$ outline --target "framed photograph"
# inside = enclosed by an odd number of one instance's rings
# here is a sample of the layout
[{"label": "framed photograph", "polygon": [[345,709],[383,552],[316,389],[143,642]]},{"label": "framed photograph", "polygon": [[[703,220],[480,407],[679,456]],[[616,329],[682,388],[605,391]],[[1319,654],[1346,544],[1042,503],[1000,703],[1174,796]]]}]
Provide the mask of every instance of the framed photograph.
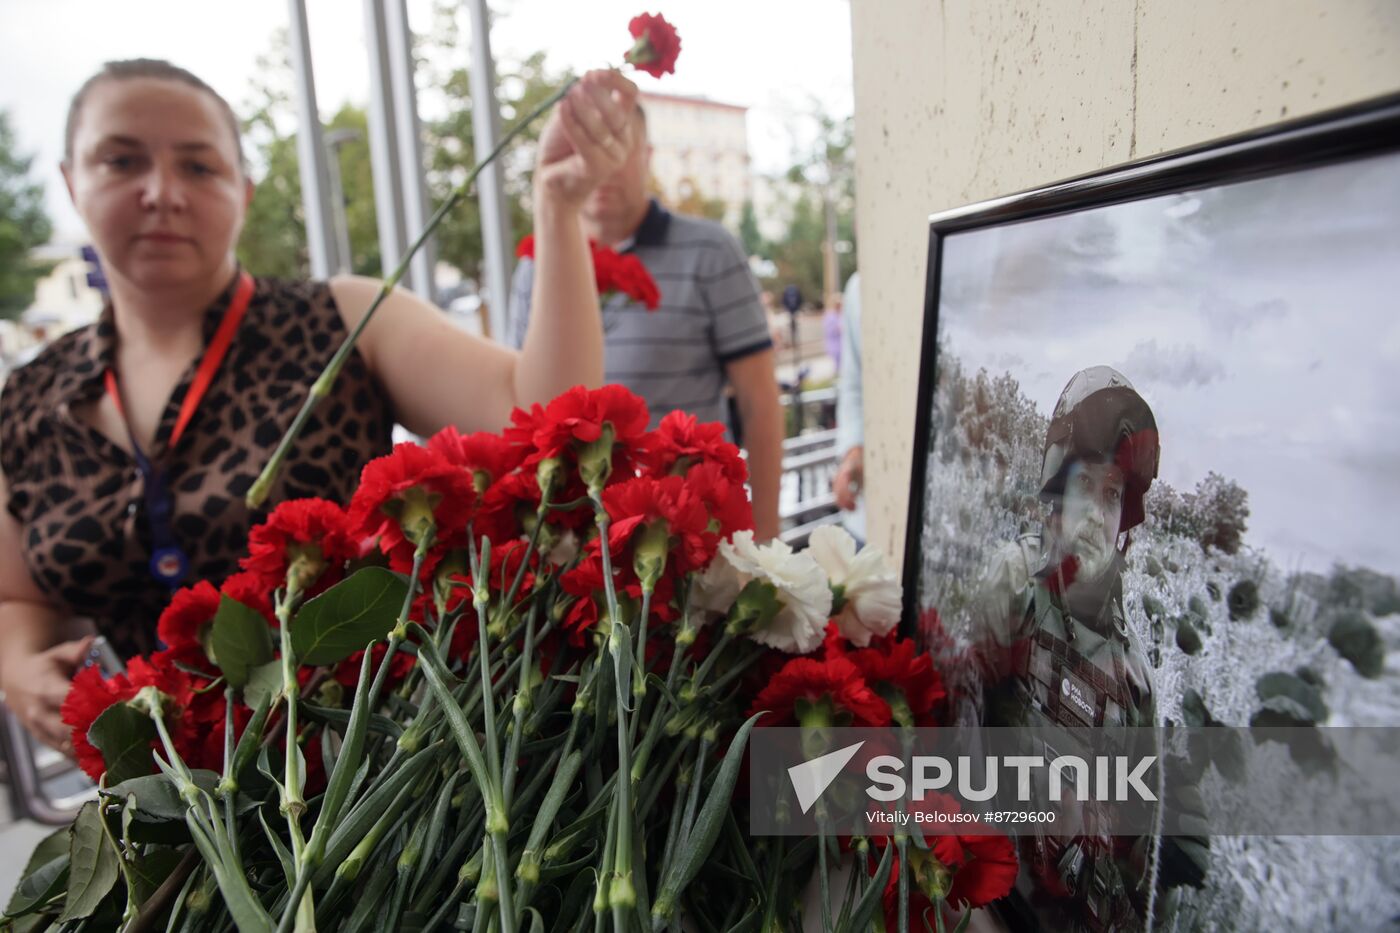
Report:
[{"label": "framed photograph", "polygon": [[[926,304],[904,572],[905,626],[953,672],[950,692],[971,702],[963,717],[1014,725],[1029,703],[1044,718],[1071,725],[1182,723],[1400,726],[1400,97],[1390,97],[931,217]],[[1373,928],[1400,913],[1400,847],[1364,840],[1212,839],[1206,883],[1189,897],[1188,919],[1205,928]],[[990,683],[989,644],[1023,683],[1013,699]],[[1047,691],[1034,682],[1040,651],[1057,672]]]}]

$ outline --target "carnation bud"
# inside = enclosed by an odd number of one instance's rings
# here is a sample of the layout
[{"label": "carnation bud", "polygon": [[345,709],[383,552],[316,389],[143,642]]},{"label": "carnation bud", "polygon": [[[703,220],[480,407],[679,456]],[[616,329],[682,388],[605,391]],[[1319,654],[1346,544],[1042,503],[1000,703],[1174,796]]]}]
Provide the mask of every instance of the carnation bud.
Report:
[{"label": "carnation bud", "polygon": [[292,544],[287,549],[287,555],[289,559],[286,580],[288,594],[300,594],[308,590],[327,568],[327,563],[318,544],[309,543],[300,545]]},{"label": "carnation bud", "polygon": [[601,491],[611,473],[611,457],[614,444],[615,432],[610,422],[604,422],[598,439],[583,445],[578,451],[577,456],[580,474],[590,493],[597,494]]},{"label": "carnation bud", "polygon": [[783,603],[779,600],[777,588],[769,581],[754,578],[746,584],[739,594],[734,605],[729,612],[726,629],[729,634],[737,636],[766,627],[782,609]]},{"label": "carnation bud", "polygon": [[431,542],[436,530],[434,507],[442,498],[440,494],[432,493],[415,485],[397,497],[386,502],[380,507],[384,512],[397,521],[407,539],[417,545]]},{"label": "carnation bud", "polygon": [[913,870],[912,875],[917,886],[924,895],[935,902],[946,899],[952,884],[952,872],[930,853],[917,849],[908,850],[908,857]]},{"label": "carnation bud", "polygon": [[541,461],[538,466],[536,476],[538,485],[543,497],[548,498],[550,494],[558,484],[563,464],[560,458],[552,457]]},{"label": "carnation bud", "polygon": [[634,568],[644,592],[652,592],[665,569],[670,543],[667,524],[663,521],[654,521],[644,525],[641,534],[637,537],[634,552]]},{"label": "carnation bud", "polygon": [[142,688],[127,702],[127,706],[148,716],[162,716],[166,705],[172,702],[171,698],[154,686],[147,686]]}]

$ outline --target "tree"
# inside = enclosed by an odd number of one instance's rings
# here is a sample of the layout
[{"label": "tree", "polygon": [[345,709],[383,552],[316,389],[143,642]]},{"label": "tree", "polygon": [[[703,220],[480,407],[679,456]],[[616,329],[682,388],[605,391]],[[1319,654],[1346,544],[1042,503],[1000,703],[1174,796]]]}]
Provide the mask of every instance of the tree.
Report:
[{"label": "tree", "polygon": [[[777,275],[763,283],[770,288],[796,283],[807,296],[824,296],[828,290],[839,290],[856,267],[854,205],[853,121],[851,117],[833,118],[814,107],[809,119],[816,124],[816,141],[807,152],[799,154],[785,176],[788,190],[789,225],[784,236],[769,244],[767,252],[777,269]],[[833,257],[828,257],[825,252],[829,223],[834,229]],[[835,262],[829,278],[826,263]]]},{"label": "tree", "polygon": [[[483,154],[476,151],[472,120],[473,93],[467,66],[434,70],[431,61],[468,61],[454,26],[444,26],[432,32],[434,50],[428,65],[429,85],[440,90],[445,116],[424,122],[428,188],[435,210],[466,177]],[[542,51],[503,69],[498,76],[498,98],[503,132],[532,112],[570,76],[549,71]],[[513,235],[518,239],[533,230],[530,203],[535,148],[545,121],[539,118],[520,135],[499,161]],[[438,258],[479,281],[483,254],[480,210],[474,197],[467,198],[445,218],[437,234]],[[450,11],[439,10],[439,21],[449,17]]]},{"label": "tree", "polygon": [[0,317],[13,318],[25,310],[33,300],[35,283],[49,270],[43,265],[33,262],[29,255],[31,250],[47,242],[53,230],[43,208],[43,184],[28,178],[34,156],[20,156],[7,111],[0,111]]},{"label": "tree", "polygon": [[758,227],[756,212],[752,200],[746,200],[742,209],[739,226],[739,235],[747,255],[752,256],[762,255],[767,251],[767,245]]},{"label": "tree", "polygon": [[[252,172],[257,187],[239,244],[239,259],[256,274],[292,278],[309,276],[309,256],[300,176],[296,133],[282,130],[293,119],[289,86],[292,74],[285,30],[275,34],[271,51],[259,58],[248,117],[244,122],[245,136],[255,144]],[[328,150],[328,157],[338,158],[350,246],[352,271],[358,274],[382,276],[368,143],[367,116],[363,109],[347,104],[326,124],[326,131],[349,130],[355,133],[343,144]]]},{"label": "tree", "polygon": [[[245,134],[254,144],[254,177],[259,186],[240,243],[239,256],[255,273],[302,277],[310,272],[296,146],[295,119],[290,92],[292,73],[285,30],[275,35],[271,51],[260,58],[245,122]],[[459,5],[440,3],[434,10],[434,29],[415,38],[415,58],[420,74],[419,112],[442,114],[422,122],[426,179],[431,209],[436,209],[467,177],[479,156],[473,143],[471,74],[465,64],[470,59],[457,24]],[[343,128],[359,133],[337,147],[353,272],[374,276],[382,275],[365,109],[347,104],[325,126],[328,132]],[[498,98],[504,130],[545,101],[569,76],[548,71],[542,52],[500,69]],[[439,259],[479,282],[483,255],[481,224],[477,200],[469,195],[445,218],[434,235]],[[534,146],[545,121],[536,120],[500,159],[512,229],[517,238],[531,231],[530,197]]]},{"label": "tree", "polygon": [[675,213],[704,217],[716,221],[723,221],[726,211],[726,204],[722,199],[706,197],[694,179],[687,176],[678,183],[678,198],[674,206]]},{"label": "tree", "polygon": [[1247,492],[1234,482],[1212,471],[1197,486],[1195,492],[1187,497],[1188,504],[1197,517],[1199,542],[1203,549],[1214,547],[1227,554],[1236,554],[1242,544],[1249,514]]}]

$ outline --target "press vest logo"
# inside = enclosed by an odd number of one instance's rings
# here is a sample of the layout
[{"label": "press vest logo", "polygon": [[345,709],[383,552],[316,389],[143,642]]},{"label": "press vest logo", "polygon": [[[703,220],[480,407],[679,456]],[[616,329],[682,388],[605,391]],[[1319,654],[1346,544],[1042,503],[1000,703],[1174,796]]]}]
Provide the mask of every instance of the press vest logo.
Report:
[{"label": "press vest logo", "polygon": [[1087,716],[1094,717],[1094,710],[1092,704],[1085,698],[1078,686],[1067,677],[1062,679],[1062,696],[1079,709]]}]

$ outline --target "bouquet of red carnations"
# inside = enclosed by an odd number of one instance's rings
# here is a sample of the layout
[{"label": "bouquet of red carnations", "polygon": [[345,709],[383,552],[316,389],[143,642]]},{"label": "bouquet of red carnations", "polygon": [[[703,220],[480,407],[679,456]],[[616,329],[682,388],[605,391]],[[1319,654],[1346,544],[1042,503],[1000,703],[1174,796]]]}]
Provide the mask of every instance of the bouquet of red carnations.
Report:
[{"label": "bouquet of red carnations", "polygon": [[[368,464],[348,510],[320,499],[283,502],[251,534],[242,572],[216,587],[204,581],[176,594],[158,624],[165,649],[108,680],[89,668],[75,682],[64,711],[83,767],[100,783],[100,797],[37,851],[8,915],[20,926],[190,930],[433,929],[664,929],[686,917],[691,929],[800,929],[799,893],[836,852],[834,840],[749,838],[739,775],[756,725],[923,725],[936,721],[944,691],[928,656],[893,635],[900,589],[881,557],[834,528],[820,529],[807,552],[753,541],[744,461],[721,428],[672,412],[651,432],[644,403],[625,389],[573,390],[515,418],[505,433],[462,436],[450,429]],[[905,849],[906,878],[886,839],[846,840],[856,859],[841,929],[897,928],[897,893],[904,890],[917,930],[932,903],[979,904],[1004,892],[1015,872],[1015,855],[949,836]]]}]

